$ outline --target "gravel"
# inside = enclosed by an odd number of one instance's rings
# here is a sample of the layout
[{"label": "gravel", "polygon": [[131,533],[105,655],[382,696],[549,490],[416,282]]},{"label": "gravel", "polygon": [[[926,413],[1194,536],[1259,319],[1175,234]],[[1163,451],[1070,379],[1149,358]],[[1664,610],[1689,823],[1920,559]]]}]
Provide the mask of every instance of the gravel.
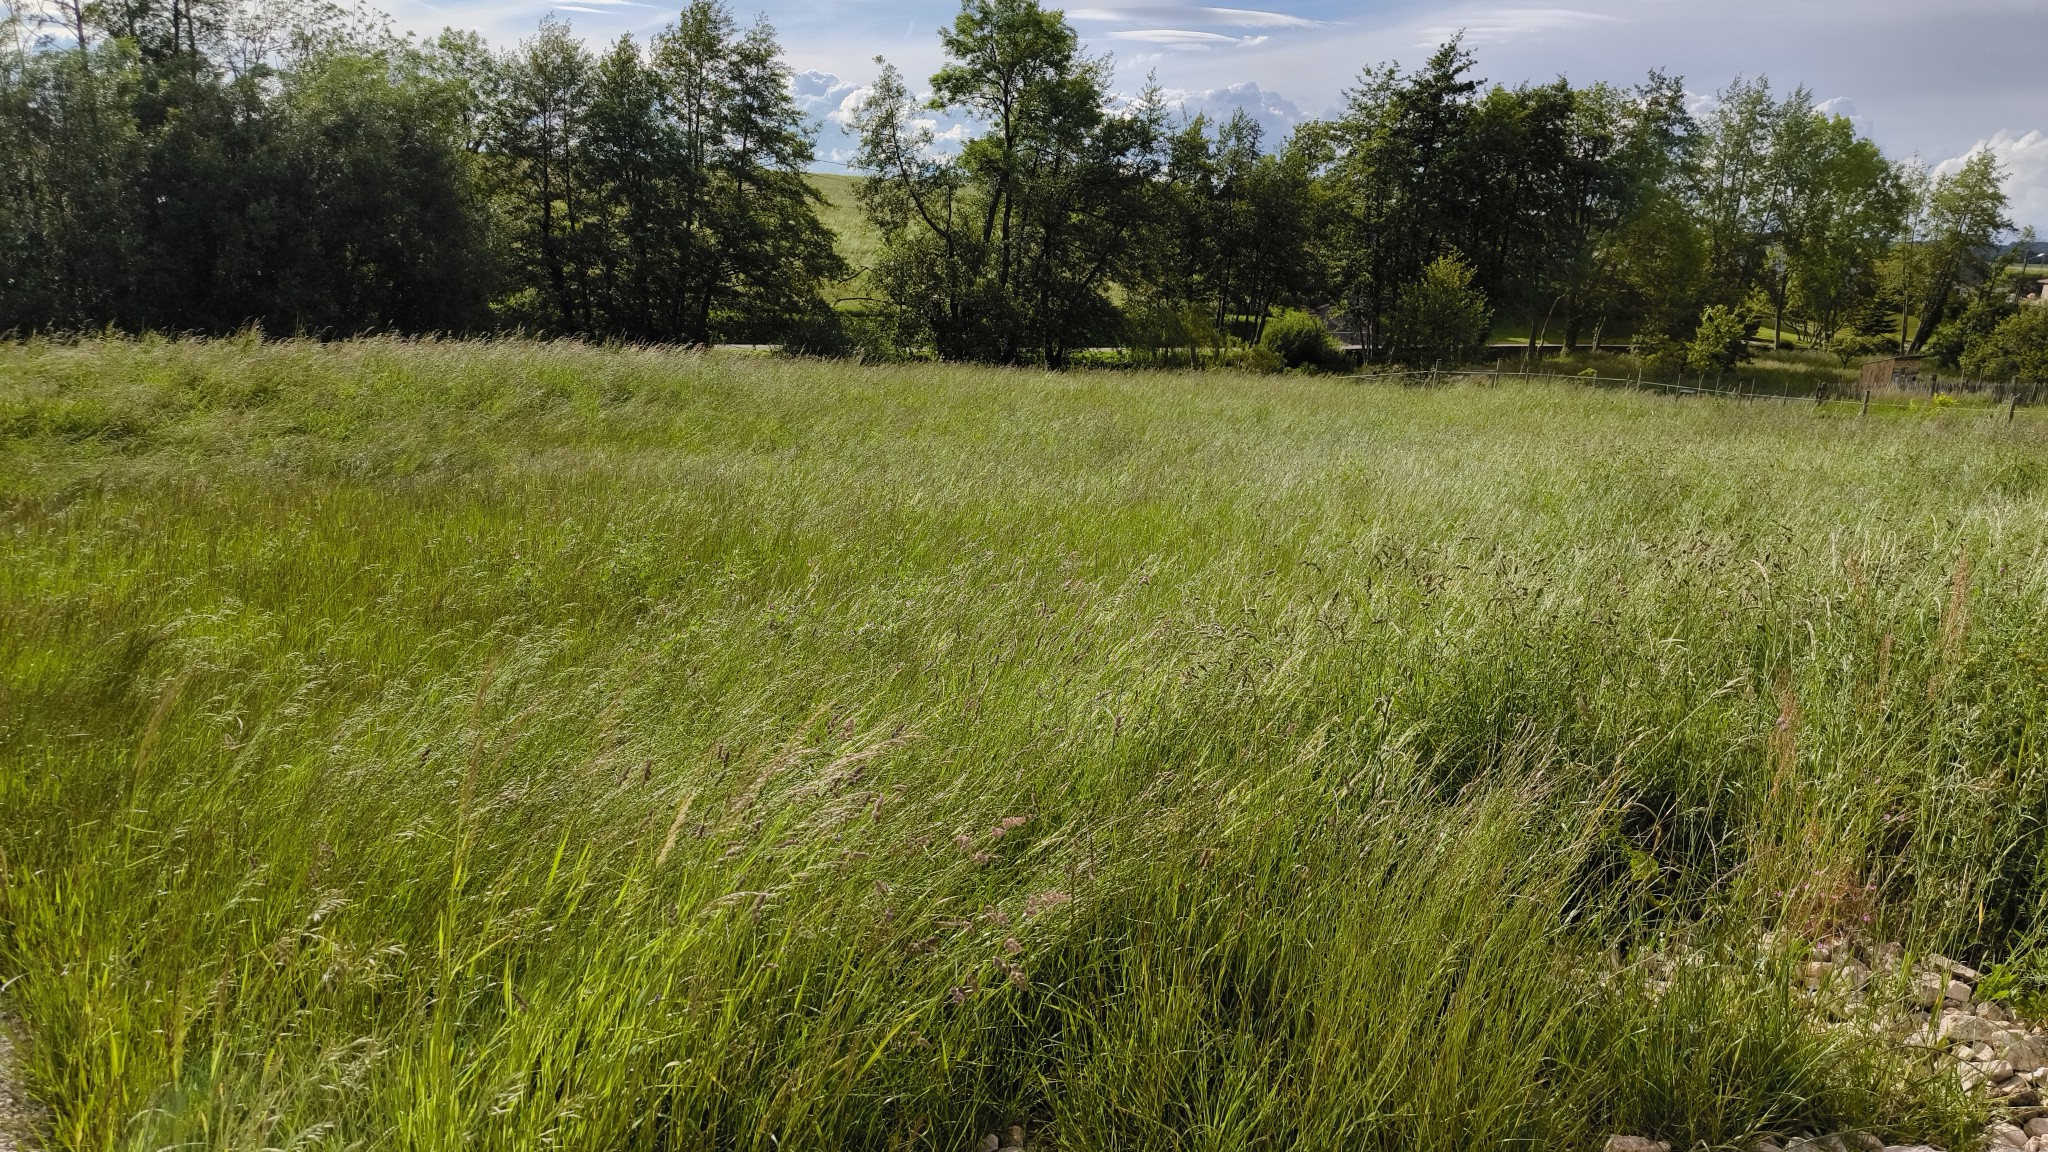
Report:
[{"label": "gravel", "polygon": [[26,1138],[32,1127],[35,1115],[32,1105],[17,1088],[13,1077],[14,1065],[14,1051],[9,1032],[13,1021],[0,1017],[0,1152],[20,1152],[27,1147]]}]

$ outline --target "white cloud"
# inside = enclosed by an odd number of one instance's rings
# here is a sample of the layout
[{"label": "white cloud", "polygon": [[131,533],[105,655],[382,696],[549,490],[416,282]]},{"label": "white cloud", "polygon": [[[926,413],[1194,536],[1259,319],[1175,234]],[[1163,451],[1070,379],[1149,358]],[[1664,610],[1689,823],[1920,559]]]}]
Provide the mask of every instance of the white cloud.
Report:
[{"label": "white cloud", "polygon": [[1996,156],[2006,174],[2005,189],[2010,201],[2010,215],[2021,226],[2034,226],[2038,231],[2048,232],[2048,133],[2036,129],[2023,134],[2002,130],[1980,141],[1961,155],[1946,160],[1935,166],[1935,173],[1945,174],[1957,171],[1969,157],[1987,151]]},{"label": "white cloud", "polygon": [[1199,112],[1216,121],[1225,121],[1240,108],[1261,126],[1264,145],[1269,149],[1277,147],[1292,129],[1309,118],[1294,102],[1275,92],[1264,90],[1256,82],[1243,82],[1225,87],[1196,91],[1169,89],[1162,93],[1166,103],[1191,117]]},{"label": "white cloud", "polygon": [[1322,22],[1274,11],[1202,6],[1146,6],[1074,9],[1067,12],[1068,19],[1090,22],[1129,22],[1164,21],[1179,24],[1201,24],[1213,26],[1251,28],[1315,27]]},{"label": "white cloud", "polygon": [[1184,29],[1135,29],[1112,32],[1109,37],[1117,40],[1203,49],[1221,46],[1254,46],[1267,42],[1267,36],[1235,36],[1205,31]]},{"label": "white cloud", "polygon": [[799,108],[808,114],[841,124],[849,123],[853,112],[864,97],[871,91],[871,87],[844,80],[833,74],[812,69],[792,75],[790,86]]},{"label": "white cloud", "polygon": [[[790,91],[799,109],[819,122],[815,153],[817,162],[825,168],[842,169],[849,167],[858,151],[858,139],[852,124],[860,105],[873,91],[872,86],[845,80],[833,73],[813,69],[796,73],[790,77]],[[950,154],[972,136],[972,125],[959,117],[936,115],[919,116],[913,123],[931,130],[937,151]]]},{"label": "white cloud", "polygon": [[1511,43],[1550,33],[1578,30],[1597,25],[1623,23],[1622,18],[1610,14],[1566,8],[1522,7],[1504,7],[1471,10],[1460,15],[1456,24],[1440,24],[1420,29],[1416,46],[1432,49],[1462,33],[1466,44],[1472,46],[1494,43]]}]

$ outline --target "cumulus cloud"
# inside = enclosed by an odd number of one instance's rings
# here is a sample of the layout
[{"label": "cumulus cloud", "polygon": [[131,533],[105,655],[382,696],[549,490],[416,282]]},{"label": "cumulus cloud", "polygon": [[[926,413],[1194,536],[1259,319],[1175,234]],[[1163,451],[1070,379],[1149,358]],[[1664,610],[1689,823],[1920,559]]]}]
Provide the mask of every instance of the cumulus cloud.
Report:
[{"label": "cumulus cloud", "polygon": [[1934,172],[1943,175],[1958,170],[1970,156],[1989,151],[1998,159],[2006,175],[2005,188],[2010,201],[2010,215],[2021,226],[2034,226],[2039,232],[2048,233],[2048,133],[2038,130],[2020,133],[2002,130],[1976,144],[1962,154],[1937,164]]},{"label": "cumulus cloud", "polygon": [[851,129],[852,115],[862,99],[871,91],[870,87],[845,80],[834,74],[817,70],[806,70],[790,77],[790,90],[799,109],[819,122],[816,156],[826,167],[843,167],[851,162],[857,150],[857,141]]},{"label": "cumulus cloud", "polygon": [[[858,140],[852,124],[861,102],[871,94],[873,86],[849,81],[832,73],[813,69],[794,74],[790,79],[789,88],[799,109],[817,121],[816,159],[823,168],[840,169],[850,166],[858,151]],[[972,136],[972,125],[958,117],[931,115],[918,118],[915,123],[932,131],[935,145],[940,152],[952,152]]]},{"label": "cumulus cloud", "polygon": [[1225,87],[1194,91],[1171,88],[1162,93],[1167,104],[1188,116],[1204,114],[1216,121],[1228,120],[1237,110],[1243,110],[1262,128],[1265,147],[1277,147],[1294,128],[1309,118],[1295,103],[1276,92],[1264,90],[1256,82],[1243,82]]}]

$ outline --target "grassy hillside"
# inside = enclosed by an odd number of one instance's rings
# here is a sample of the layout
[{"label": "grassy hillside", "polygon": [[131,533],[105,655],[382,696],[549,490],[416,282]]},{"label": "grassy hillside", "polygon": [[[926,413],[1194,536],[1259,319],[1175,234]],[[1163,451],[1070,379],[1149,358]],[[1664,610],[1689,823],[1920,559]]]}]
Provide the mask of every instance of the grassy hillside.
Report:
[{"label": "grassy hillside", "polygon": [[856,199],[856,191],[861,178],[855,176],[812,172],[807,178],[826,200],[819,217],[837,236],[837,250],[853,269],[855,275],[850,281],[827,289],[827,297],[835,302],[866,296],[869,290],[865,273],[872,267],[881,250],[881,239],[863,215]]},{"label": "grassy hillside", "polygon": [[1831,1019],[1798,988],[1804,941],[1839,935],[2025,964],[2042,901],[2048,425],[1949,411],[1882,419],[1538,386],[1402,390],[1327,379],[886,368],[523,343],[142,343],[0,348],[0,982],[57,1147],[963,1149],[1014,1123],[1041,1149],[1592,1149],[1610,1131],[1732,1149],[1760,1134],[1859,1128],[1962,1148],[1983,1113],[1901,1047]]}]

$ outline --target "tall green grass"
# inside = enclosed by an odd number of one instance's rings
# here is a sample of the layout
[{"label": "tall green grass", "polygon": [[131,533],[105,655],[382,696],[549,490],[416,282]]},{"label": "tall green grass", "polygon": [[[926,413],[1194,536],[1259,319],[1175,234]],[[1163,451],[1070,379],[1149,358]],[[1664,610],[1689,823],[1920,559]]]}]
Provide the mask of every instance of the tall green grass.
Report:
[{"label": "tall green grass", "polygon": [[1894,421],[1549,386],[1400,389],[1327,379],[890,368],[537,344],[142,342],[0,349],[0,974],[55,1147],[961,1149],[1014,1122],[1048,1148],[1571,1148],[1620,1130],[1727,1148],[1763,1133],[1861,1128],[1960,1147],[1982,1115],[1947,1082],[1910,1076],[1905,1052],[1828,1020],[1797,991],[1798,941],[1838,931],[1996,959],[2031,949],[2042,906],[2046,425],[1930,414]]}]

